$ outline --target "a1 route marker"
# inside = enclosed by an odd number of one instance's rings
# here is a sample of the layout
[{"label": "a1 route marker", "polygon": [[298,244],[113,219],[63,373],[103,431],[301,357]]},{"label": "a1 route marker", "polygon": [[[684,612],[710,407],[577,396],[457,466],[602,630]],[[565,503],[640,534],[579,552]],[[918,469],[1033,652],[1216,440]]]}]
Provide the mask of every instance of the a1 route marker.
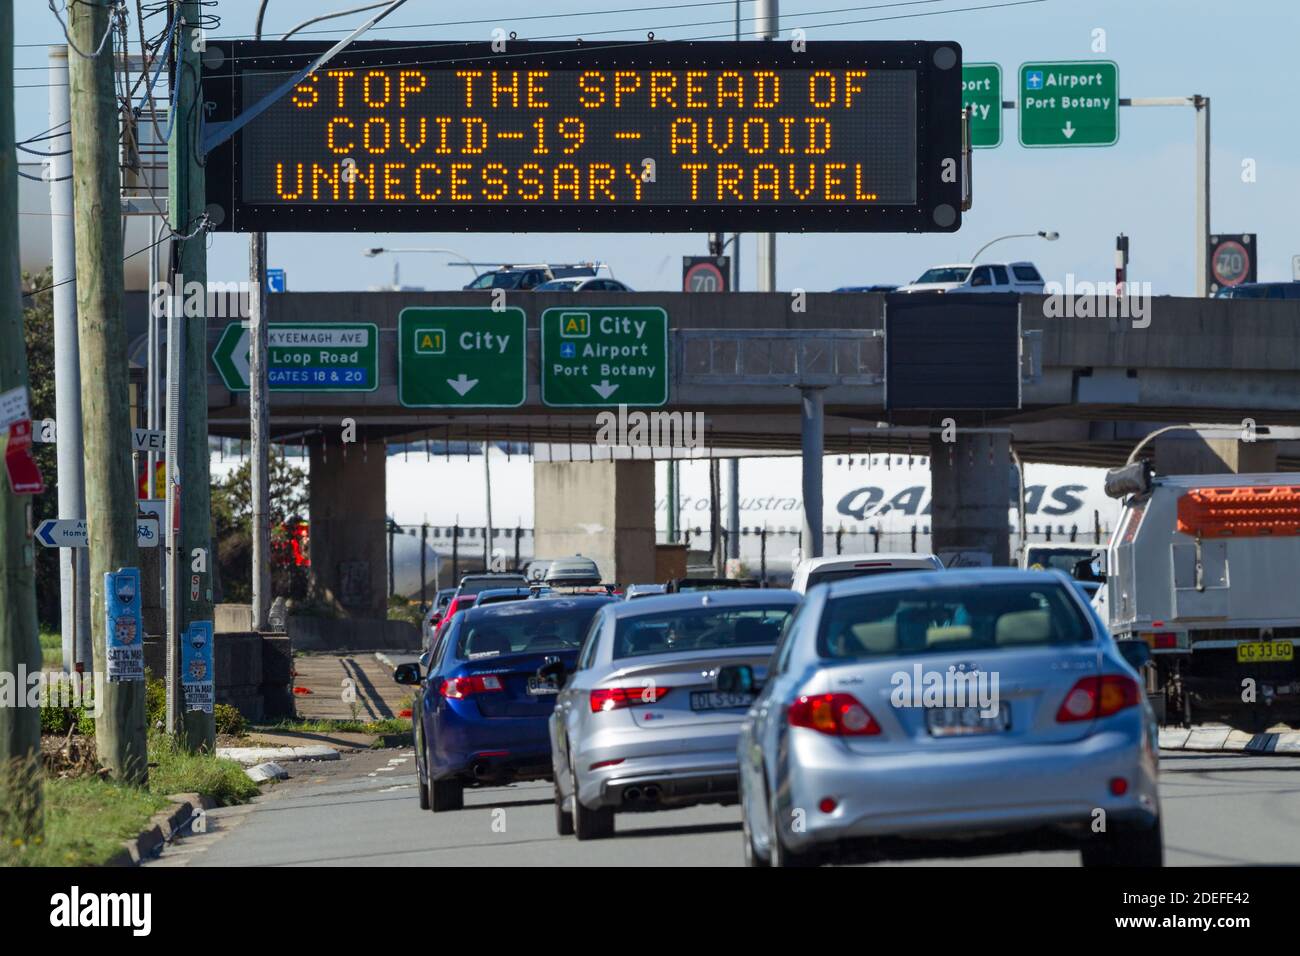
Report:
[{"label": "a1 route marker", "polygon": [[962,71],[963,108],[971,108],[971,145],[975,148],[994,148],[1002,143],[1002,70],[998,63],[963,63]]},{"label": "a1 route marker", "polygon": [[403,407],[518,407],[526,399],[526,322],[524,310],[514,306],[497,311],[489,307],[412,307],[401,310],[398,321],[398,395]]},{"label": "a1 route marker", "polygon": [[1117,64],[1112,61],[1091,60],[1085,61],[1031,62],[1022,64],[1019,69],[1018,95],[1019,135],[1021,144],[1026,147],[1098,147],[1115,145],[1119,137],[1119,81]]},{"label": "a1 route marker", "polygon": [[541,398],[545,405],[560,407],[660,406],[668,401],[668,324],[665,310],[658,307],[571,307],[546,309],[541,316]]}]

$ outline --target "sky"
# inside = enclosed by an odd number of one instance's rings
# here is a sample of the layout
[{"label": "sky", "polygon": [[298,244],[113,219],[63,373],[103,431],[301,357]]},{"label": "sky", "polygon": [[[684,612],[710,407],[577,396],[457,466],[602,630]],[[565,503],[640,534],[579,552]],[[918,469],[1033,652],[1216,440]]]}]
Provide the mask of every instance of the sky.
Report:
[{"label": "sky", "polygon": [[[957,41],[967,62],[1000,62],[1006,99],[1012,99],[1018,65],[1029,60],[1109,59],[1118,63],[1122,97],[1210,96],[1212,104],[1212,232],[1257,232],[1259,280],[1290,280],[1293,256],[1300,255],[1300,131],[1291,97],[1300,82],[1294,42],[1300,31],[1300,1],[1277,0],[1042,0],[995,7],[1001,0],[799,0],[781,5],[782,37],[801,27],[812,44],[819,39],[912,39]],[[782,234],[778,239],[777,288],[817,291],[848,285],[907,282],[933,264],[965,261],[987,240],[1009,233],[1060,232],[1059,241],[1007,240],[983,259],[1032,259],[1050,282],[1113,280],[1115,235],[1130,236],[1130,281],[1149,281],[1155,294],[1192,295],[1195,287],[1194,111],[1182,108],[1122,108],[1120,143],[1105,149],[1025,149],[1018,145],[1014,113],[1005,111],[1003,144],[974,155],[974,204],[957,233],[917,235],[845,234]],[[449,246],[475,261],[606,261],[616,276],[641,291],[680,289],[680,257],[708,251],[704,234],[354,234],[270,235],[268,264],[287,271],[289,288],[296,291],[357,290],[391,282],[392,259],[363,257],[362,250],[376,245]],[[604,7],[641,10],[603,13],[593,0],[487,0],[472,7],[410,0],[370,38],[487,39],[496,25],[524,39],[590,37],[636,39],[652,29],[659,38],[724,38],[731,30],[732,3],[691,5],[632,0]],[[57,19],[40,0],[24,0],[16,25],[16,113],[19,140],[48,128],[44,46],[63,40]],[[402,256],[402,283],[433,289],[459,288],[470,276],[444,255]],[[247,278],[247,236],[217,233],[210,239],[209,276],[214,282]],[[265,35],[277,37],[311,15],[360,5],[354,0],[329,5],[314,0],[270,0]],[[257,0],[217,0],[213,10],[222,20],[209,39],[252,34]],[[755,241],[741,239],[741,289],[754,289]],[[340,30],[311,39],[338,37],[364,14],[319,25]],[[399,28],[472,17],[489,22]],[[1094,52],[1099,30],[1104,31],[1105,51]],[[744,2],[741,17],[754,17],[753,2]]]}]

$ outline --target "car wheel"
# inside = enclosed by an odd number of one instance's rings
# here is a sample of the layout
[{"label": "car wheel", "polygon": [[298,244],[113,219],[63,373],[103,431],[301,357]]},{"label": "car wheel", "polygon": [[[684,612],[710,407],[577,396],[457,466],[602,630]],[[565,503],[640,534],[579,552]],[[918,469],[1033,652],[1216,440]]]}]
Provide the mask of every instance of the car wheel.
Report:
[{"label": "car wheel", "polygon": [[606,838],[614,834],[614,812],[612,808],[604,807],[593,810],[584,806],[579,799],[576,775],[570,767],[570,776],[572,795],[572,809],[571,824],[574,834],[579,841]]},{"label": "car wheel", "polygon": [[[422,775],[419,757],[417,755],[416,760],[417,786],[420,810],[430,810],[431,808],[429,788],[428,783],[424,775]],[[418,748],[417,754],[423,750],[423,744],[421,740],[417,739],[416,744]]]},{"label": "car wheel", "polygon": [[747,867],[761,868],[770,866],[770,861],[760,854],[754,842],[754,838],[750,821],[750,801],[748,795],[744,791],[742,783],[742,795],[741,800],[742,818],[744,862]]},{"label": "car wheel", "polygon": [[433,812],[453,811],[463,809],[464,803],[464,791],[462,783],[458,779],[451,778],[440,780],[432,780],[429,787],[430,793],[430,800]]},{"label": "car wheel", "polygon": [[816,853],[811,851],[794,851],[785,846],[781,838],[777,814],[774,808],[769,817],[769,865],[774,868],[801,868],[816,867],[820,865],[820,861]]},{"label": "car wheel", "polygon": [[559,836],[572,836],[574,832],[573,817],[564,809],[558,779],[554,783],[554,810],[556,831]]},{"label": "car wheel", "polygon": [[1101,834],[1095,834],[1086,841],[1081,848],[1081,862],[1084,867],[1163,867],[1163,842],[1161,822],[1158,818],[1154,825],[1144,829],[1122,827],[1113,829]]}]

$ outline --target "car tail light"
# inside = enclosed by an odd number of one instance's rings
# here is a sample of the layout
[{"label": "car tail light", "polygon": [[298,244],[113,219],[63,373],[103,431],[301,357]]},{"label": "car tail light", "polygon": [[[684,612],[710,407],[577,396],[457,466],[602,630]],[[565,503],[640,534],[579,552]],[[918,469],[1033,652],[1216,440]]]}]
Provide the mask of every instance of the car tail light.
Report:
[{"label": "car tail light", "polygon": [[441,686],[441,692],[444,697],[451,699],[464,699],[475,694],[491,692],[499,692],[504,690],[504,685],[499,677],[491,674],[456,677],[444,680]]},{"label": "car tail light", "polygon": [[593,713],[658,702],[668,694],[670,688],[655,686],[633,686],[624,687],[594,688],[590,694],[590,708]]},{"label": "car tail light", "polygon": [[882,729],[867,709],[854,696],[844,693],[829,693],[819,695],[801,696],[788,707],[788,720],[791,726],[804,727],[835,736],[866,736],[879,735]]},{"label": "car tail light", "polygon": [[1109,716],[1129,707],[1137,705],[1139,700],[1138,684],[1126,675],[1105,675],[1101,677],[1089,677],[1079,680],[1066,696],[1059,709],[1056,718],[1059,723],[1093,719]]}]

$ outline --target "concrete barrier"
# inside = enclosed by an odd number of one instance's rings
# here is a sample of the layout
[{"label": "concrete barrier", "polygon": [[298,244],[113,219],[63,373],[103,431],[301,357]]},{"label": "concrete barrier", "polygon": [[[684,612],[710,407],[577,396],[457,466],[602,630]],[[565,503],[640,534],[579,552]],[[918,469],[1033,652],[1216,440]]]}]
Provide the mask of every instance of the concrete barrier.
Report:
[{"label": "concrete barrier", "polygon": [[373,619],[337,619],[297,616],[290,616],[288,620],[288,635],[294,651],[391,650],[419,653],[421,649],[420,629],[410,622]]}]

